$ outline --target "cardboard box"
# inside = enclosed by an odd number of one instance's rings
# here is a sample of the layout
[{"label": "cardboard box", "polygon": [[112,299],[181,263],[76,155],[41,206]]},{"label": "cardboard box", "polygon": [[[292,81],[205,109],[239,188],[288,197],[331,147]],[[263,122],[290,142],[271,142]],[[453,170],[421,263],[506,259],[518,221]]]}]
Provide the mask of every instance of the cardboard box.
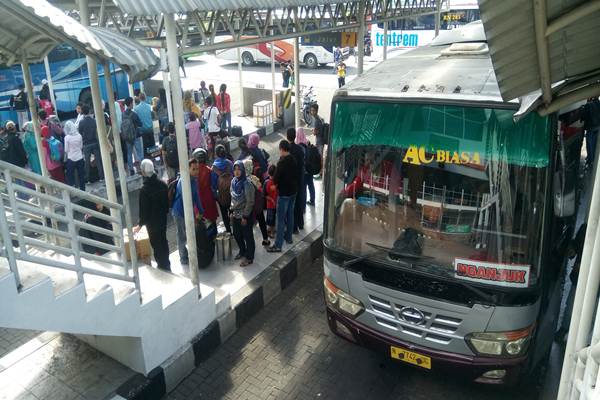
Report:
[{"label": "cardboard box", "polygon": [[[150,244],[149,237],[145,225],[138,233],[134,235],[134,239],[138,261],[143,261],[149,264],[150,258],[152,255],[152,249]],[[125,244],[125,251],[127,260],[131,262],[131,257],[129,249],[129,239],[126,228],[123,233],[123,236]]]}]

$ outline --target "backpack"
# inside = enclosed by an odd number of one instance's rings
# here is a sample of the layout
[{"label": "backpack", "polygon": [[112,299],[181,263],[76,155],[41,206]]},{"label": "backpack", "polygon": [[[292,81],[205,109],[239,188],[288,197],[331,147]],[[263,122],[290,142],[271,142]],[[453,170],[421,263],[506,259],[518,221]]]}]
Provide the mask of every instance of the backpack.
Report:
[{"label": "backpack", "polygon": [[8,162],[10,158],[9,145],[9,141],[7,136],[4,136],[6,137],[0,139],[0,160]]},{"label": "backpack", "polygon": [[163,141],[163,149],[162,149],[165,154],[165,162],[168,166],[172,168],[177,168],[179,165],[178,152],[176,140],[177,139],[168,137]]},{"label": "backpack", "polygon": [[255,187],[255,199],[253,209],[253,214],[256,219],[256,216],[262,213],[265,207],[265,201],[264,192],[254,185],[254,184],[250,179],[250,181]]},{"label": "backpack", "polygon": [[53,136],[52,136],[48,139],[47,139],[50,151],[50,156],[51,160],[56,161],[62,161],[63,155],[63,146],[61,142]]},{"label": "backpack", "polygon": [[229,207],[231,204],[231,183],[233,176],[231,172],[226,171],[222,171],[217,168],[213,167],[213,171],[217,174],[218,178],[217,183],[217,200],[220,205],[224,207]]},{"label": "backpack", "polygon": [[311,175],[316,175],[321,172],[322,164],[322,159],[317,147],[311,144],[308,144],[306,156],[306,171]]},{"label": "backpack", "polygon": [[120,135],[123,140],[129,143],[133,143],[137,137],[137,129],[135,125],[132,117],[133,111],[126,116],[124,113],[121,125],[121,130]]},{"label": "backpack", "polygon": [[321,133],[323,140],[323,144],[328,145],[329,143],[329,135],[330,127],[329,123],[324,122],[324,121],[325,120],[321,119],[322,122]]},{"label": "backpack", "polygon": [[176,196],[178,181],[179,183],[179,176],[178,176],[170,181],[169,180],[167,192],[169,208],[172,208]]}]

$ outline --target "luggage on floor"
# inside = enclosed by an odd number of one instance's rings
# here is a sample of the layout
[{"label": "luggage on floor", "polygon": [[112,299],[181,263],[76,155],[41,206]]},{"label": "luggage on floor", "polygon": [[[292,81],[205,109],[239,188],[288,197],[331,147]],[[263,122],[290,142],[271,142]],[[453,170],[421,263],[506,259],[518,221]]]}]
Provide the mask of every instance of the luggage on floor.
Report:
[{"label": "luggage on floor", "polygon": [[243,136],[243,132],[241,127],[239,126],[232,126],[231,131],[232,136],[237,137],[241,137]]}]

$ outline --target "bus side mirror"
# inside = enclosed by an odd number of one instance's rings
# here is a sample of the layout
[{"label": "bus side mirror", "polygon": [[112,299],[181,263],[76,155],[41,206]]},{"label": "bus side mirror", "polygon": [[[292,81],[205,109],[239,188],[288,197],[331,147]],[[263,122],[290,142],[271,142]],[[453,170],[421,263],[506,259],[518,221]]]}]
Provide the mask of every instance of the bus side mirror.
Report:
[{"label": "bus side mirror", "polygon": [[575,214],[576,204],[576,185],[568,185],[571,187],[568,189],[564,181],[564,174],[560,171],[554,172],[553,187],[553,191],[554,213],[556,217],[561,218],[571,217]]}]

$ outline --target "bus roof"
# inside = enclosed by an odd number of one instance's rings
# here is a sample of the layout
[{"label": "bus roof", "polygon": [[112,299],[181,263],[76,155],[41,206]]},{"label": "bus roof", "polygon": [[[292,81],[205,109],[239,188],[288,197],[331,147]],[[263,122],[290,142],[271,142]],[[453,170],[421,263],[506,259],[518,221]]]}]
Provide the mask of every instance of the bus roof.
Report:
[{"label": "bus roof", "polygon": [[396,98],[401,99],[412,99],[422,101],[449,101],[494,104],[501,103],[518,109],[518,103],[508,103],[502,100],[485,41],[477,43],[457,43],[438,46],[429,45],[420,47],[381,63],[337,91],[335,97],[362,97],[382,99]]}]

